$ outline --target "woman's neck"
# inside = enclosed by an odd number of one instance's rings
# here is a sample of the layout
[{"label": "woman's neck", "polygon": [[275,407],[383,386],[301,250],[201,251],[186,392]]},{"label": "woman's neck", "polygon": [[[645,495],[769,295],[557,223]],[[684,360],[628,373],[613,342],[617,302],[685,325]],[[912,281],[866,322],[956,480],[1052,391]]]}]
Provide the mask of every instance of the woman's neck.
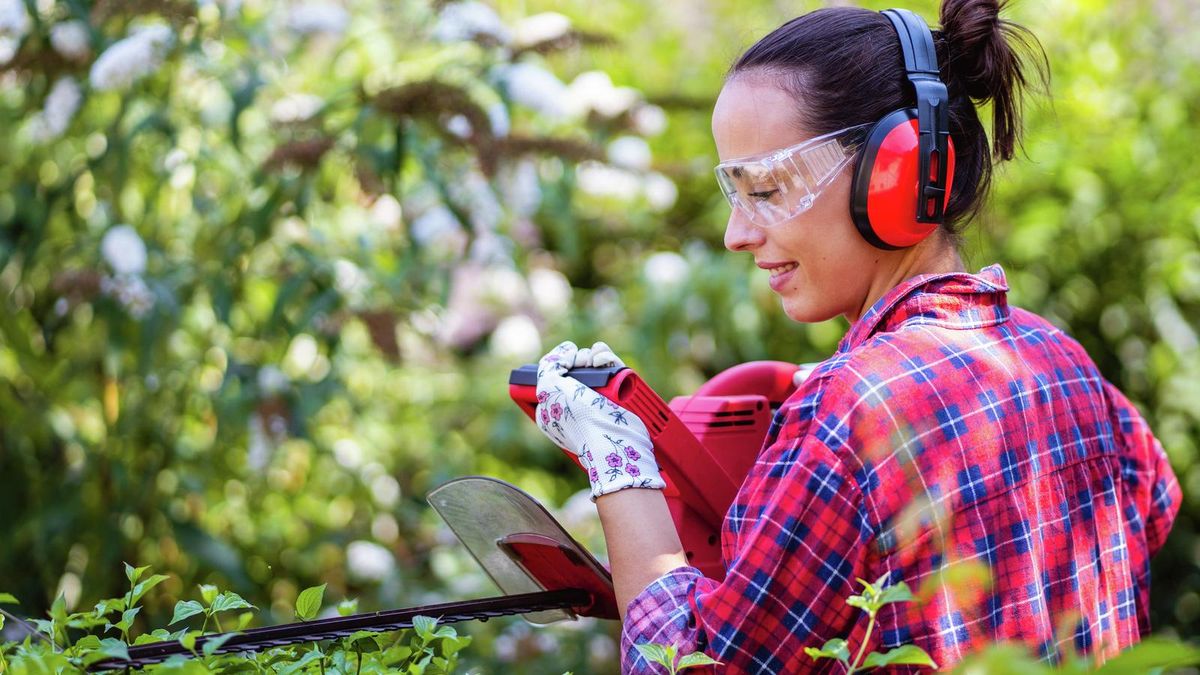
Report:
[{"label": "woman's neck", "polygon": [[852,325],[889,291],[908,279],[918,275],[963,272],[965,268],[957,249],[947,236],[938,231],[916,246],[885,254],[891,261],[884,260],[879,267],[860,306],[854,314],[845,314]]}]

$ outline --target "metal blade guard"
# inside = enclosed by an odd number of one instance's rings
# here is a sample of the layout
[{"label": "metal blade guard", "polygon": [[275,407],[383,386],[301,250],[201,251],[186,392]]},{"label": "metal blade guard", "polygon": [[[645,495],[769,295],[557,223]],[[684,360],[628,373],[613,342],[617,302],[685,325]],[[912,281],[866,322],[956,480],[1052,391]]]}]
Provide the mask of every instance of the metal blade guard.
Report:
[{"label": "metal blade guard", "polygon": [[564,589],[583,589],[589,593],[591,603],[568,610],[551,610],[525,614],[526,621],[539,625],[585,616],[616,619],[618,614],[611,576],[604,566],[568,534],[537,500],[515,486],[494,478],[473,476],[453,480],[433,490],[426,499],[488,575],[506,595]]}]

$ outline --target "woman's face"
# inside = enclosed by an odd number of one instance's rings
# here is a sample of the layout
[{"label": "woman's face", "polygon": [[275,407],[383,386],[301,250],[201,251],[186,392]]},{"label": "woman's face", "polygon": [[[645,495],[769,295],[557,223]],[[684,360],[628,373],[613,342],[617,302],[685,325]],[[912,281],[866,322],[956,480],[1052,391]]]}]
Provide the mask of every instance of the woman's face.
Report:
[{"label": "woman's face", "polygon": [[[858,233],[850,217],[849,204],[852,164],[825,187],[810,209],[780,223],[765,227],[755,224],[737,209],[732,209],[724,239],[727,249],[751,253],[760,268],[773,269],[771,287],[781,298],[785,313],[796,322],[819,322],[844,314],[852,321],[858,318],[885,253],[872,247]],[[760,154],[799,143],[817,135],[797,128],[797,101],[763,74],[749,73],[735,76],[726,83],[717,100],[712,119],[713,135],[721,161]]]}]

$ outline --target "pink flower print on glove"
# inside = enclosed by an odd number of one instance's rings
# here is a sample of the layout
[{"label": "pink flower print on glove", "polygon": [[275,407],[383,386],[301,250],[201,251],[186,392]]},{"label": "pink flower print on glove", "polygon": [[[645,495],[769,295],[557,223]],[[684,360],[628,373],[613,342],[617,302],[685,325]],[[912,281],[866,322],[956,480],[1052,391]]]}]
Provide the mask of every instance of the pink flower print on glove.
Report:
[{"label": "pink flower print on glove", "polygon": [[622,460],[618,454],[614,452],[607,455],[606,460],[609,466],[615,468],[620,467],[622,463]]},{"label": "pink flower print on glove", "polygon": [[551,405],[550,413],[554,420],[560,420],[563,410],[562,405],[556,402]]},{"label": "pink flower print on glove", "polygon": [[546,408],[542,408],[540,412],[541,414],[541,420],[544,425],[548,425],[550,421],[550,417],[549,412]]},{"label": "pink flower print on glove", "polygon": [[634,464],[626,464],[625,469],[628,474],[633,477],[638,477],[641,473],[640,469]]},{"label": "pink flower print on glove", "polygon": [[627,446],[624,450],[625,455],[630,461],[635,462],[639,460],[641,456],[636,449],[631,446]]},{"label": "pink flower print on glove", "polygon": [[596,468],[593,467],[588,469],[589,479],[592,483],[596,483],[600,480],[598,472]]}]

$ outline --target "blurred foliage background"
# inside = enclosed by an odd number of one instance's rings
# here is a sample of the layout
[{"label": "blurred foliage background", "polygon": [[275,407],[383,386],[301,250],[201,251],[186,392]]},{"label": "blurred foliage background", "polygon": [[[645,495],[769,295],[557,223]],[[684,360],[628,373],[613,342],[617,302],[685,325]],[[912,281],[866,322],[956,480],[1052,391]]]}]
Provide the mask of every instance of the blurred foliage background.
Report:
[{"label": "blurred foliage background", "polygon": [[[176,599],[194,597],[199,582],[231,587],[283,622],[300,588],[328,582],[327,598],[356,597],[367,610],[488,595],[494,589],[423,501],[427,491],[449,478],[478,472],[510,480],[543,500],[594,550],[603,551],[585,481],[507,399],[507,373],[562,339],[605,339],[666,397],[688,392],[726,366],[759,358],[813,362],[833,352],[845,324],[790,324],[748,256],[730,256],[720,245],[727,209],[713,183],[709,113],[727,67],[743,47],[815,2],[695,0],[497,0],[494,4],[372,0],[269,2],[265,0],[0,0],[0,386],[0,585],[38,614],[61,593],[76,608],[121,591],[123,559],[173,576],[149,595],[140,621],[163,626]],[[1172,457],[1187,500],[1168,545],[1155,561],[1154,626],[1189,638],[1200,632],[1200,594],[1196,522],[1200,511],[1200,183],[1191,161],[1200,141],[1200,45],[1194,39],[1200,4],[1165,0],[1023,0],[1005,13],[1032,28],[1049,53],[1052,95],[1030,100],[1024,156],[1000,172],[993,200],[969,236],[964,252],[974,270],[999,260],[1009,273],[1015,303],[1046,315],[1080,339],[1104,372],[1140,405]],[[518,620],[460,626],[476,639],[463,661],[489,671],[513,662],[525,672],[610,672],[616,667],[615,625],[586,622],[534,631]],[[924,0],[907,5],[933,20],[937,6]]]}]

